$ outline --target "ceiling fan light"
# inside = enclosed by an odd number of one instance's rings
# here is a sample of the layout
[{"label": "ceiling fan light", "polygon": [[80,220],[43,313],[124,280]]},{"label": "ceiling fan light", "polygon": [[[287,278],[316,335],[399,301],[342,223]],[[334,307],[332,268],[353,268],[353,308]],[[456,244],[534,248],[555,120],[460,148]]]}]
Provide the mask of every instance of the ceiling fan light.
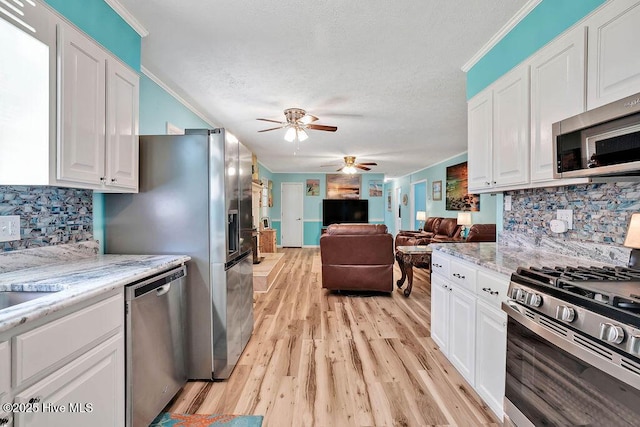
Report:
[{"label": "ceiling fan light", "polygon": [[308,135],[304,129],[298,129],[297,132],[297,136],[299,141],[304,141],[308,139]]},{"label": "ceiling fan light", "polygon": [[284,139],[289,142],[293,142],[296,138],[296,128],[292,127],[290,127],[285,134]]},{"label": "ceiling fan light", "polygon": [[348,165],[343,168],[343,172],[346,174],[354,174],[358,171],[357,170],[353,165]]}]

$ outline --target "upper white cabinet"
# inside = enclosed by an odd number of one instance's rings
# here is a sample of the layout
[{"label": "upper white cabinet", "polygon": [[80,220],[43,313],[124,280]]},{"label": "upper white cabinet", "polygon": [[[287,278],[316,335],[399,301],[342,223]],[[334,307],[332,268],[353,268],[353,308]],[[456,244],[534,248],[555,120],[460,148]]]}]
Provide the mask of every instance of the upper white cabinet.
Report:
[{"label": "upper white cabinet", "polygon": [[588,109],[592,109],[630,95],[640,92],[640,54],[638,54],[638,42],[640,38],[640,0],[616,0],[608,3],[588,20],[589,33],[588,38],[588,70],[587,103]]},{"label": "upper white cabinet", "polygon": [[578,27],[554,41],[534,55],[530,61],[531,77],[531,182],[540,182],[552,180],[555,163],[552,155],[553,151],[552,124],[558,121],[585,111],[585,50],[586,28]]},{"label": "upper white cabinet", "polygon": [[61,25],[59,32],[59,52],[61,68],[59,82],[59,104],[58,179],[88,184],[91,188],[108,191],[129,190],[138,191],[138,114],[139,80],[138,76],[81,33],[68,25]]},{"label": "upper white cabinet", "polygon": [[529,70],[527,66],[519,66],[468,102],[468,141],[469,191],[484,192],[527,183],[529,178]]}]

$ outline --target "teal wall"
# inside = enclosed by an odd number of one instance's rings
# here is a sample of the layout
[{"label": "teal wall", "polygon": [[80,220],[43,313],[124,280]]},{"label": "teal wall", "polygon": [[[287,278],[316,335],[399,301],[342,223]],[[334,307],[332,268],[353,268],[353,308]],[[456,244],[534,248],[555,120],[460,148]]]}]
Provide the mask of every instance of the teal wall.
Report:
[{"label": "teal wall", "polygon": [[[273,206],[268,210],[272,223],[272,227],[277,230],[277,244],[280,245],[281,207],[281,183],[301,183],[304,191],[307,179],[318,179],[320,183],[320,196],[304,196],[303,219],[303,246],[318,246],[322,227],[322,201],[326,196],[326,174],[322,173],[309,174],[295,173],[273,173],[260,166],[260,177],[273,181]],[[369,197],[369,181],[383,181],[384,174],[361,174],[361,199],[369,199],[369,223],[384,223],[384,197]]]},{"label": "teal wall", "polygon": [[416,230],[420,228],[421,222],[416,220],[416,213],[419,211],[424,211],[426,206],[427,198],[427,182],[419,182],[414,185],[414,198],[415,196],[414,205],[414,211],[412,212],[410,217],[413,221],[414,225],[412,229]]},{"label": "teal wall", "polygon": [[605,2],[605,0],[544,0],[533,10],[513,29],[469,70],[467,74],[467,99],[471,98],[493,82],[527,58],[539,49]]},{"label": "teal wall", "polygon": [[[427,179],[427,193],[426,208],[427,216],[450,217],[457,217],[458,211],[446,211],[446,185],[446,167],[467,161],[467,154],[463,153],[450,159],[400,178],[390,180],[385,183],[385,201],[386,199],[387,191],[391,191],[394,199],[397,187],[401,189],[402,194],[410,195],[411,183]],[[495,196],[490,194],[481,194],[480,199],[480,211],[472,213],[472,223],[496,223],[497,201]],[[402,224],[400,229],[414,229],[415,213],[410,212],[411,205],[409,202],[406,206],[400,205]],[[391,232],[397,233],[395,225],[395,211],[398,205],[394,200],[391,211],[385,210],[385,223]],[[433,200],[431,190],[433,181],[442,181],[442,200],[438,201]]]},{"label": "teal wall", "polygon": [[150,135],[165,134],[167,121],[181,129],[207,128],[213,127],[196,115],[152,80],[145,75],[141,75],[140,82],[140,102],[139,129],[140,135]]},{"label": "teal wall", "polygon": [[102,0],[43,0],[79,28],[117,56],[136,71],[140,71],[141,43],[141,37],[108,5]]}]

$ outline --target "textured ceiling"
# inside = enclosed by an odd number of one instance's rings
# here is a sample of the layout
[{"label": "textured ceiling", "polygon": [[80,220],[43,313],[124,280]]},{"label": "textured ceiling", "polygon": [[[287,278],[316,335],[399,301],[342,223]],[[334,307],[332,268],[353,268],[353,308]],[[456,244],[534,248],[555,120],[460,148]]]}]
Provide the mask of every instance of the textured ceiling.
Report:
[{"label": "textured ceiling", "polygon": [[[325,164],[339,164],[344,155],[356,155],[359,162],[378,162],[372,172],[385,173],[387,177],[399,177],[466,151],[466,115],[465,74],[459,69],[525,4],[527,0],[411,0],[402,2],[385,0],[355,1],[323,0],[308,2],[289,0],[270,1],[228,0],[211,1],[193,0],[119,0],[151,33],[142,40],[142,65],[202,112],[217,125],[227,128],[250,148],[264,165],[274,172],[331,172],[337,168],[320,167]],[[321,119],[316,123],[338,126],[337,132],[309,131],[309,140],[297,144],[283,141],[284,129],[260,134],[256,131],[272,127],[269,123],[255,121],[258,117],[283,120],[283,108],[300,107]]]}]

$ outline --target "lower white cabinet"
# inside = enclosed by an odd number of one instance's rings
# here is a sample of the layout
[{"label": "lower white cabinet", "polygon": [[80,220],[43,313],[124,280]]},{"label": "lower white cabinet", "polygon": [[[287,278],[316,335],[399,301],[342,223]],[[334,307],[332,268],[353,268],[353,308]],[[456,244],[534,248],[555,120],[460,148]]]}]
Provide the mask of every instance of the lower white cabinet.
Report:
[{"label": "lower white cabinet", "polygon": [[475,381],[475,389],[491,409],[497,414],[501,414],[503,409],[503,399],[505,391],[506,337],[506,330],[507,314],[482,301],[478,301],[476,308],[476,339],[477,343],[475,355],[475,366],[476,370]]},{"label": "lower white cabinet", "polygon": [[11,425],[18,427],[120,426],[124,424],[125,417],[124,302],[123,289],[118,289],[68,308],[52,315],[23,324],[0,334],[0,402],[12,402],[16,410],[12,417],[0,414],[0,427]]},{"label": "lower white cabinet", "polygon": [[17,395],[13,401],[18,404],[36,401],[40,404],[39,411],[30,413],[19,412],[15,414],[15,427],[32,426],[66,427],[81,426],[109,427],[123,424],[125,408],[119,402],[124,400],[124,342],[123,333],[121,332],[106,341],[57,371]]},{"label": "lower white cabinet", "polygon": [[509,277],[479,266],[442,253],[435,250],[432,257],[432,264],[449,265],[450,275],[457,274],[464,277],[464,283],[456,283],[436,269],[431,274],[431,337],[444,354],[465,379],[478,393],[502,421],[506,366],[506,314],[501,311],[500,304],[505,300],[509,281]]}]

